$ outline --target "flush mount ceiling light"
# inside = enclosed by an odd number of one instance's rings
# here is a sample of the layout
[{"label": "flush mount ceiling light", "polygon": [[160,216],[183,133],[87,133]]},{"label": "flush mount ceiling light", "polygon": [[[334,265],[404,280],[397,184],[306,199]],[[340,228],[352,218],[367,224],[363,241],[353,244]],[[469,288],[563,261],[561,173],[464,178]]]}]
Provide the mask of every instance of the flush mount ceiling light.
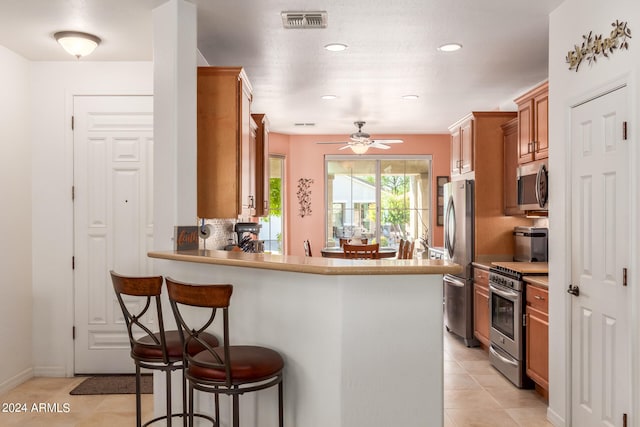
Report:
[{"label": "flush mount ceiling light", "polygon": [[414,100],[419,99],[419,96],[417,95],[406,95],[402,96],[402,99],[409,100]]},{"label": "flush mount ceiling light", "polygon": [[326,100],[332,100],[337,98],[337,96],[336,95],[326,94],[328,95],[323,95],[322,94],[321,99]]},{"label": "flush mount ceiling light", "polygon": [[442,45],[438,48],[439,51],[446,52],[453,52],[458,50],[462,48],[462,45],[458,43],[450,43]]},{"label": "flush mount ceiling light", "polygon": [[348,46],[346,44],[336,43],[332,43],[324,46],[325,49],[333,52],[337,52],[346,50]]},{"label": "flush mount ceiling light", "polygon": [[88,33],[73,31],[60,31],[53,35],[57,42],[70,54],[78,58],[91,54],[101,41],[99,37]]}]

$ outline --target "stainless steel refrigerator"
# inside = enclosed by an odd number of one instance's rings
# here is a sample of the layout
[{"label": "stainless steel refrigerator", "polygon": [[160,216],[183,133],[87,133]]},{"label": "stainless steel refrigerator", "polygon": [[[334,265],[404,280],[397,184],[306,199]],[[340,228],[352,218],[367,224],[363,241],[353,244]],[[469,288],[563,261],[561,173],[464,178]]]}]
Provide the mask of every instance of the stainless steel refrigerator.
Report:
[{"label": "stainless steel refrigerator", "polygon": [[445,258],[463,267],[462,272],[456,275],[444,275],[444,323],[447,330],[461,337],[467,347],[479,345],[473,334],[473,272],[471,263],[474,259],[474,180],[462,180],[448,183],[444,185],[444,199],[445,209],[444,224]]}]

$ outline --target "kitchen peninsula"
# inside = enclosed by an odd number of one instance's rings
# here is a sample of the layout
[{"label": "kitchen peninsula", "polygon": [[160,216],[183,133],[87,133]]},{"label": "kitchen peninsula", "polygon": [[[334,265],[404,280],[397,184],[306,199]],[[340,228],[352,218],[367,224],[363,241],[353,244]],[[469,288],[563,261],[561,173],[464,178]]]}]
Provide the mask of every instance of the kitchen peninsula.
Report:
[{"label": "kitchen peninsula", "polygon": [[[235,285],[230,308],[231,336],[235,343],[263,345],[278,350],[285,358],[284,390],[285,426],[377,426],[400,425],[408,427],[442,426],[443,420],[442,275],[460,271],[460,266],[440,260],[401,259],[357,260],[200,250],[177,252],[150,252],[149,257],[154,258],[154,272],[170,271],[174,279],[196,283],[229,283]],[[273,426],[277,424],[277,393],[274,389],[241,396],[241,420],[248,425]],[[212,401],[210,396],[200,396],[199,411],[212,411]],[[230,402],[223,399],[221,419],[226,420]],[[154,400],[155,406],[162,405],[163,394],[157,393]]]}]

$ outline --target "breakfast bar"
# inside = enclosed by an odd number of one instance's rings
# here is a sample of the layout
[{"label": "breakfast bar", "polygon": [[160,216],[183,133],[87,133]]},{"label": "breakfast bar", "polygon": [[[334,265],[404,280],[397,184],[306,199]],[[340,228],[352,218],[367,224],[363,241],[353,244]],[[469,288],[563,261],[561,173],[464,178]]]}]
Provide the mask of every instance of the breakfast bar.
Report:
[{"label": "breakfast bar", "polygon": [[[312,427],[382,426],[399,425],[406,427],[442,426],[443,420],[442,275],[461,271],[458,265],[439,260],[399,260],[395,259],[357,260],[219,251],[194,250],[190,251],[149,252],[156,272],[179,280],[202,284],[225,283],[234,285],[230,308],[231,338],[238,344],[262,345],[277,350],[285,359],[284,384],[285,425]],[[277,390],[268,389],[241,396],[241,425],[268,427],[277,425]],[[203,393],[196,398],[196,409],[201,412],[213,413],[212,397]],[[157,412],[163,409],[163,395],[160,382],[154,386],[154,403]],[[225,426],[231,402],[223,399],[221,403],[221,423]],[[166,304],[166,319],[172,318]]]}]

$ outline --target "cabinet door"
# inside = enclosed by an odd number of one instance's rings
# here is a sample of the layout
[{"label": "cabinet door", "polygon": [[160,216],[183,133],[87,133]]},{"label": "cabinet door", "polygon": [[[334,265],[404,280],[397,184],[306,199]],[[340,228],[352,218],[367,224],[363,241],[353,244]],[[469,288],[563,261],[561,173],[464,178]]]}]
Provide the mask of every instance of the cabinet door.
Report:
[{"label": "cabinet door", "polygon": [[534,107],[535,147],[535,151],[534,156],[536,160],[543,159],[548,157],[548,92],[543,93],[533,99]]},{"label": "cabinet door", "polygon": [[526,373],[534,382],[547,391],[548,389],[548,315],[541,311],[537,310],[530,306],[526,306],[527,323],[526,328]]},{"label": "cabinet door", "polygon": [[518,163],[521,164],[533,161],[534,159],[533,147],[534,135],[534,120],[533,101],[529,100],[518,106]]},{"label": "cabinet door", "polygon": [[474,282],[474,336],[484,345],[488,347],[490,345],[489,336],[489,294],[488,289]]},{"label": "cabinet door", "polygon": [[450,173],[452,177],[455,176],[460,175],[460,165],[462,156],[461,149],[461,129],[457,128],[451,135],[451,164]]},{"label": "cabinet door", "polygon": [[[241,140],[240,149],[240,163],[238,166],[239,175],[238,180],[241,184],[241,191],[239,203],[239,209],[243,218],[248,220],[250,216],[255,216],[255,155],[256,133],[256,125],[250,114],[251,94],[246,91],[244,87],[240,91],[241,98],[240,105]],[[239,81],[240,85],[243,82]]]},{"label": "cabinet door", "polygon": [[517,118],[508,122],[502,126],[503,132],[504,154],[504,214],[508,216],[511,215],[523,215],[523,211],[519,209],[517,202],[517,191],[518,143],[518,121]]},{"label": "cabinet door", "polygon": [[463,174],[474,170],[473,157],[474,154],[473,149],[474,149],[473,145],[474,141],[473,134],[473,120],[470,120],[461,125],[461,152],[460,173]]},{"label": "cabinet door", "polygon": [[269,179],[270,175],[269,166],[269,127],[267,118],[265,114],[251,114],[257,125],[256,139],[255,178],[256,216],[261,217],[265,217],[269,215],[269,197],[270,193],[269,186]]}]

